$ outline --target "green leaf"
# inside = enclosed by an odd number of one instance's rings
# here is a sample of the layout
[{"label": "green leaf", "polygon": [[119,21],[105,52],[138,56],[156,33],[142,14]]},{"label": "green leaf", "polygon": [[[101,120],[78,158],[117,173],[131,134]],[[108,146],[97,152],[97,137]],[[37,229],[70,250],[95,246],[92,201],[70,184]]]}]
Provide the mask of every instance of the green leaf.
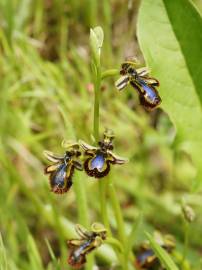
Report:
[{"label": "green leaf", "polygon": [[52,260],[53,269],[56,270],[60,270],[60,266],[58,262],[58,259],[56,258],[51,246],[48,240],[49,239],[45,239],[46,244],[48,248],[49,253]]},{"label": "green leaf", "polygon": [[201,32],[202,26],[202,20],[201,16],[197,11],[193,5],[188,0],[184,0],[170,1],[163,0],[167,13],[169,18],[172,23],[172,27],[180,46],[186,62],[187,67],[191,76],[197,92],[199,96],[201,104],[202,102],[202,61],[199,60],[202,59],[202,30]]},{"label": "green leaf", "polygon": [[8,269],[8,265],[6,253],[6,249],[5,249],[1,233],[0,236],[0,269],[4,269],[6,270]]},{"label": "green leaf", "polygon": [[146,235],[149,241],[152,248],[156,255],[167,270],[179,270],[177,266],[175,264],[170,256],[160,245],[156,243],[153,237],[148,233],[146,233]]},{"label": "green leaf", "polygon": [[47,245],[50,256],[52,260],[56,260],[56,258],[51,246],[47,238],[45,238],[46,245]]},{"label": "green leaf", "polygon": [[28,248],[28,252],[29,256],[30,264],[34,270],[35,269],[42,270],[43,268],[41,258],[35,242],[33,238],[30,233],[30,236],[29,234],[27,244]]},{"label": "green leaf", "polygon": [[125,248],[125,252],[127,259],[129,255],[129,254],[132,249],[132,248],[134,245],[137,235],[138,227],[139,227],[141,222],[142,222],[142,214],[140,214],[136,222],[133,223],[131,230],[128,236],[128,240]]},{"label": "green leaf", "polygon": [[197,184],[201,183],[202,175],[202,163],[201,154],[202,144],[201,140],[202,136],[202,114],[201,110],[202,70],[201,66],[202,52],[200,48],[202,44],[201,33],[200,33],[202,24],[200,15],[188,0],[177,0],[173,1],[155,0],[143,0],[140,8],[138,22],[138,39],[147,64],[152,69],[152,75],[159,79],[160,83],[160,94],[162,98],[162,107],[168,114],[175,126],[177,131],[176,142],[177,149],[182,149],[190,153],[193,161],[197,169]]}]

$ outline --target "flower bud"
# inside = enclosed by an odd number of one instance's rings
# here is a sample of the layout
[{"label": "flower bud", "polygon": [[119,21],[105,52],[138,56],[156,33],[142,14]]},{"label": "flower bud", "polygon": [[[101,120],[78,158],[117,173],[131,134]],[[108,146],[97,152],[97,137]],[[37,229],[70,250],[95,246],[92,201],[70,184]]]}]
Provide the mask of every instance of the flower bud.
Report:
[{"label": "flower bud", "polygon": [[182,210],[185,220],[189,222],[190,223],[194,221],[196,215],[193,209],[188,205],[182,205]]}]

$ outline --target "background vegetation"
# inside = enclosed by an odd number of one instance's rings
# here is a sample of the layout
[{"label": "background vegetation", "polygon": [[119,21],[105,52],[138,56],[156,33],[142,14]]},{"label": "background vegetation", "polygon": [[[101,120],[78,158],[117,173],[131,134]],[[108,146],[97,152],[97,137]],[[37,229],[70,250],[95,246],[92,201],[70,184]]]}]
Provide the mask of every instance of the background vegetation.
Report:
[{"label": "background vegetation", "polygon": [[[179,269],[202,269],[201,257],[202,251],[202,214],[201,195],[202,169],[201,149],[202,121],[201,106],[202,94],[202,50],[202,22],[201,18],[202,4],[200,0],[193,3],[186,0],[144,0],[140,1],[106,0],[101,1],[87,0],[82,1],[64,0],[59,1],[49,0],[0,0],[0,71],[1,75],[0,86],[0,168],[1,172],[0,191],[0,227],[2,238],[0,242],[0,270],[68,269],[66,240],[74,235],[73,224],[78,222],[82,214],[78,212],[79,198],[75,196],[78,185],[64,196],[56,196],[50,193],[47,177],[42,174],[45,161],[42,153],[45,148],[57,153],[62,153],[61,143],[63,139],[82,139],[90,143],[93,126],[93,106],[94,96],[92,84],[91,57],[89,51],[89,29],[97,25],[102,26],[105,36],[101,58],[102,70],[117,68],[126,56],[136,56],[152,70],[152,74],[160,80],[161,86],[159,91],[163,101],[159,109],[149,113],[139,106],[138,98],[130,87],[121,93],[117,93],[113,83],[119,76],[106,79],[102,82],[101,121],[101,132],[107,127],[113,129],[116,135],[115,144],[116,153],[130,158],[128,165],[117,167],[109,174],[116,188],[124,219],[125,233],[129,234],[131,229],[139,220],[140,212],[142,216],[141,222],[136,231],[133,244],[135,248],[146,237],[145,231],[152,234],[155,229],[174,235],[177,243],[175,260],[182,258],[186,224],[182,216],[181,209],[182,200],[191,205],[196,213],[196,219],[189,226],[189,246],[186,261]],[[87,197],[89,222],[100,221],[100,202],[98,198],[99,186],[96,180],[87,178],[84,174],[75,174],[74,178],[82,181]],[[105,269],[118,268],[116,255],[110,245],[104,245],[96,252],[96,262]],[[111,200],[107,196],[107,207],[110,224],[116,237],[116,221]]]}]

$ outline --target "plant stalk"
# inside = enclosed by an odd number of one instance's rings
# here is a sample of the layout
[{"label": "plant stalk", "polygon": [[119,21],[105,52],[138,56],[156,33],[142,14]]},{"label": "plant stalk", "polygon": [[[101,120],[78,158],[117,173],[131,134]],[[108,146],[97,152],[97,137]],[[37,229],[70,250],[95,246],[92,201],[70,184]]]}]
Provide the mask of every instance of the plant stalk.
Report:
[{"label": "plant stalk", "polygon": [[101,215],[103,223],[106,229],[107,229],[108,235],[110,238],[112,235],[109,220],[107,210],[107,203],[106,198],[107,188],[109,179],[107,176],[106,178],[101,180],[99,183],[99,191],[100,203]]},{"label": "plant stalk", "polygon": [[[114,187],[111,182],[109,186],[109,177],[99,181],[99,191],[100,205],[102,220],[105,226],[108,231],[108,235],[111,236],[111,232],[110,228],[109,219],[107,213],[106,191],[107,187],[109,187],[109,191],[114,212],[117,224],[118,231],[120,243],[120,245],[124,247],[125,242],[125,237],[124,224],[119,203]],[[100,55],[99,53],[99,57],[93,60],[92,67],[93,72],[94,94],[94,115],[93,128],[94,126],[93,133],[97,144],[99,140],[99,124],[101,93],[101,80],[107,77],[117,74],[117,70],[109,70],[101,74]],[[128,268],[126,257],[123,250],[121,253],[117,248],[115,248],[118,256],[121,262],[123,270],[127,270]]]},{"label": "plant stalk", "polygon": [[[123,249],[125,249],[126,245],[126,239],[125,232],[125,228],[122,214],[121,209],[117,196],[113,183],[111,182],[109,185],[109,189],[110,197],[113,209],[114,212],[117,225],[117,228],[120,242],[122,243]],[[129,269],[128,268],[127,255],[123,250],[122,259],[121,257],[122,268],[125,270]]]},{"label": "plant stalk", "polygon": [[96,144],[99,140],[99,120],[100,104],[101,88],[100,90],[101,80],[101,72],[100,67],[96,66],[95,68],[94,81],[94,115],[94,137],[96,141]]},{"label": "plant stalk", "polygon": [[[76,195],[76,199],[78,212],[78,220],[80,224],[87,228],[89,228],[90,224],[88,212],[87,196],[86,195],[85,181],[77,174],[77,177],[75,177],[74,186],[74,190]],[[85,269],[87,270],[91,270],[93,269],[94,259],[93,261],[93,256],[88,256],[87,262],[85,266]]]},{"label": "plant stalk", "polygon": [[183,265],[187,255],[189,244],[189,235],[190,225],[186,220],[185,222],[185,227],[184,231],[185,229],[184,238],[184,243],[183,252],[181,265],[183,269]]}]

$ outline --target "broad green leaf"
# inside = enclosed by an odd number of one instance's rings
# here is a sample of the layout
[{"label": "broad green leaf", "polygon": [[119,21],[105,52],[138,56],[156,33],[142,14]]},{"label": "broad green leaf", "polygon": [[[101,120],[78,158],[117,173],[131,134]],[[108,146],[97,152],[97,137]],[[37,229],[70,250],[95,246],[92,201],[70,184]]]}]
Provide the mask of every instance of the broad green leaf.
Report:
[{"label": "broad green leaf", "polygon": [[202,59],[202,20],[201,16],[197,11],[190,1],[186,0],[169,1],[163,0],[167,13],[172,25],[175,34],[180,46],[186,62],[189,73],[190,73],[198,95],[202,104],[202,61],[199,59]]},{"label": "broad green leaf", "polygon": [[198,9],[201,14],[202,14],[202,1],[200,0],[192,0],[195,5]]},{"label": "broad green leaf", "polygon": [[152,248],[154,251],[156,255],[167,270],[179,270],[178,268],[175,264],[170,256],[160,245],[156,243],[152,236],[150,234],[146,233],[148,239]]},{"label": "broad green leaf", "polygon": [[[174,124],[177,131],[176,143],[177,147],[186,151],[191,154],[192,159],[197,169],[197,183],[199,184],[202,180],[202,161],[201,157],[202,141],[202,115],[200,98],[199,94],[202,90],[200,86],[202,81],[202,70],[199,71],[200,67],[197,62],[200,62],[202,51],[199,54],[199,46],[202,46],[201,41],[201,34],[197,36],[198,30],[195,29],[201,24],[201,19],[199,15],[188,0],[177,0],[173,1],[155,0],[143,0],[139,11],[138,26],[138,39],[147,64],[152,69],[152,75],[159,79],[160,83],[160,94],[162,98],[162,109],[166,111]],[[196,74],[193,79],[193,70],[190,72],[191,69],[195,69]],[[178,12],[180,12],[180,20],[172,17],[179,16]],[[196,83],[196,78],[200,81]],[[198,60],[196,55],[198,51]],[[190,35],[191,31],[195,32]],[[187,26],[189,30],[185,29]]]}]

